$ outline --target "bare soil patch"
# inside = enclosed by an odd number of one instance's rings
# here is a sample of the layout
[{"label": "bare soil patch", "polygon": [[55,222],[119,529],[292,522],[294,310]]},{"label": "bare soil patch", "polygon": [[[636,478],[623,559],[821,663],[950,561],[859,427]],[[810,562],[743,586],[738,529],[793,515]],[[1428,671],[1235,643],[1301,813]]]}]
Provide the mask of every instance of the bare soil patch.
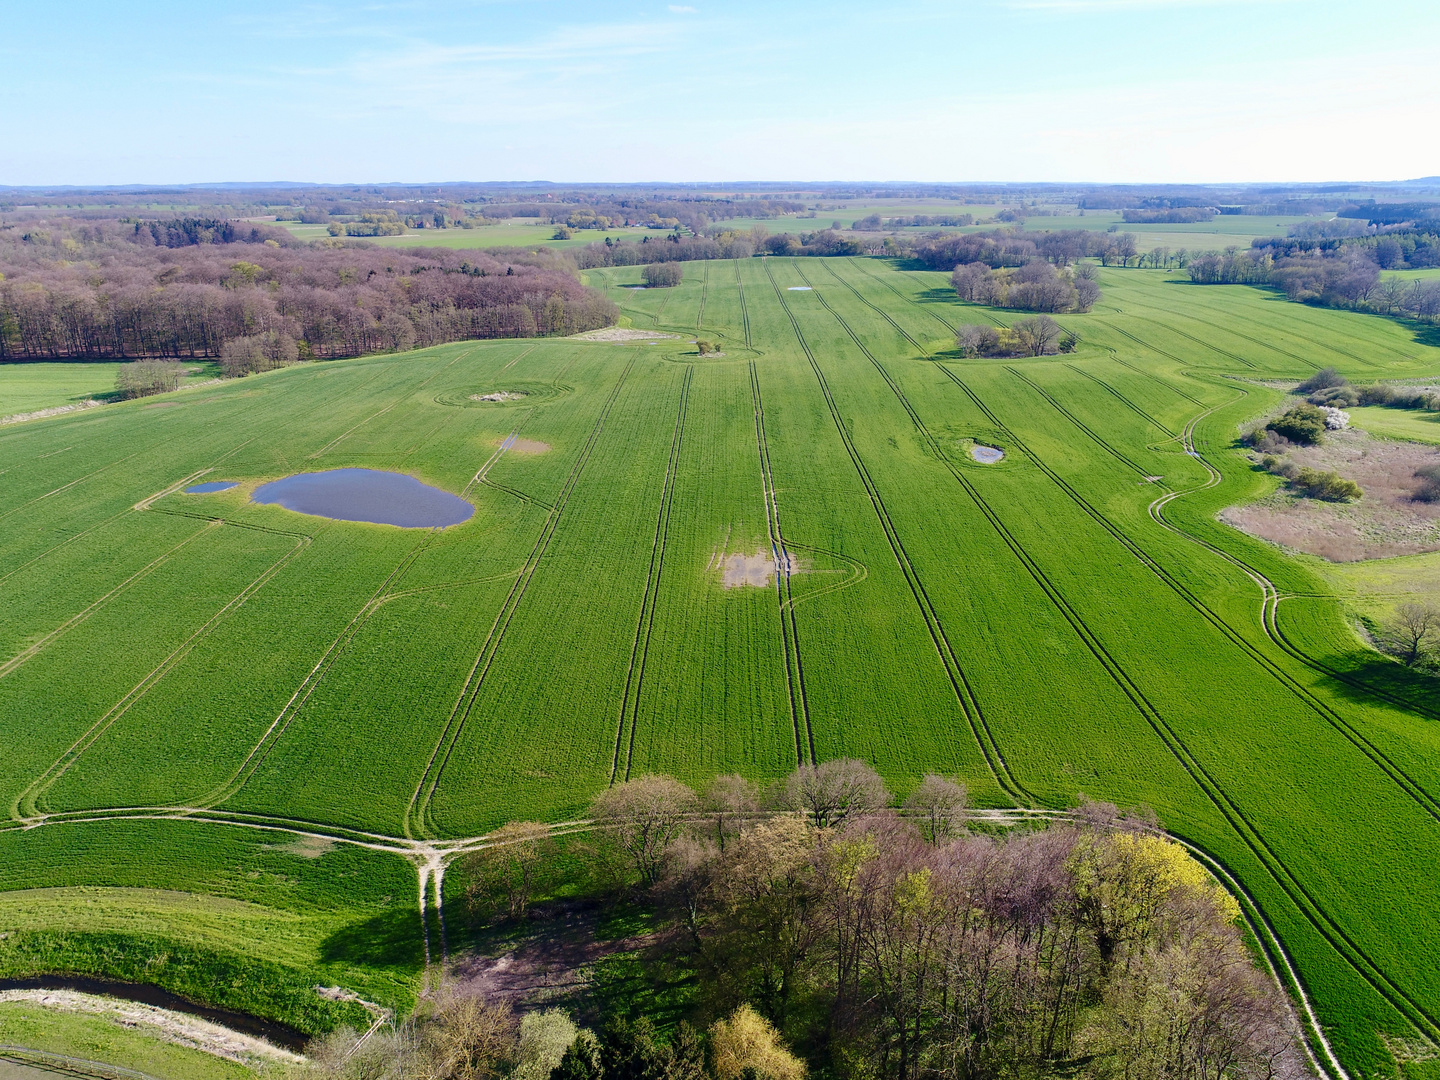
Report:
[{"label": "bare soil patch", "polygon": [[596,931],[603,912],[597,903],[573,902],[534,909],[531,916],[532,927],[523,938],[509,942],[505,949],[492,955],[471,955],[454,963],[449,975],[462,993],[474,993],[532,1006],[564,1001],[582,995],[592,982],[594,966],[605,957],[648,947],[656,940],[653,934],[599,941]]},{"label": "bare soil patch", "polygon": [[630,328],[609,327],[572,335],[572,340],[581,340],[607,342],[617,342],[664,339],[677,339],[678,335],[656,331],[647,331]]},{"label": "bare soil patch", "polygon": [[490,393],[470,395],[470,400],[485,402],[500,403],[525,399],[527,395],[523,392],[507,391],[496,391]]},{"label": "bare soil patch", "polygon": [[[707,569],[717,569],[721,572],[723,588],[753,587],[765,588],[771,585],[777,571],[777,563],[771,551],[762,550],[751,554],[717,552],[711,559]],[[802,572],[797,559],[792,555],[788,555],[787,576]]]},{"label": "bare soil patch", "polygon": [[536,455],[546,453],[552,449],[551,445],[542,441],[518,438],[511,444],[510,449],[515,453]]},{"label": "bare soil patch", "polygon": [[1333,503],[1295,496],[1285,486],[1263,500],[1245,506],[1226,508],[1219,519],[1252,535],[1335,562],[1383,558],[1440,550],[1440,503],[1415,502],[1411,497],[1417,485],[1412,474],[1423,466],[1440,465],[1440,450],[1423,444],[1376,440],[1360,429],[1328,433],[1324,445],[1313,447],[1294,446],[1284,455],[1300,466],[1336,472],[1360,485],[1365,496],[1355,503]]}]

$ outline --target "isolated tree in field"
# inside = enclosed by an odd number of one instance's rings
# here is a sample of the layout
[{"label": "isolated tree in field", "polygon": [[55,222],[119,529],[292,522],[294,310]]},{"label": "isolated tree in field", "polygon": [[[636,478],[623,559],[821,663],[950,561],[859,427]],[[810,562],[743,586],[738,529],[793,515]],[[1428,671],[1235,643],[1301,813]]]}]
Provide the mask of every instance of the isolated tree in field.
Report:
[{"label": "isolated tree in field", "polygon": [[666,262],[647,265],[642,269],[642,278],[649,287],[671,287],[679,285],[683,279],[683,268],[679,262]]},{"label": "isolated tree in field", "polygon": [[503,905],[509,918],[523,918],[528,912],[539,878],[554,850],[547,825],[529,822],[511,822],[491,835],[487,846],[467,856],[463,865],[471,877],[465,892],[471,904],[488,902]]},{"label": "isolated tree in field", "polygon": [[678,780],[664,775],[647,775],[610,787],[592,802],[591,813],[597,824],[606,829],[637,870],[645,884],[654,885],[659,879],[664,866],[666,852],[683,830],[688,816],[697,809],[698,801],[693,791]]},{"label": "isolated tree in field", "polygon": [[905,801],[904,808],[916,821],[923,836],[930,844],[939,844],[954,837],[964,831],[965,814],[968,803],[968,794],[964,784],[933,774],[928,774]]},{"label": "isolated tree in field", "polygon": [[1014,330],[1021,344],[1030,356],[1042,356],[1051,351],[1062,331],[1062,326],[1046,314],[1020,320],[1014,324]]},{"label": "isolated tree in field", "polygon": [[[1082,313],[1089,312],[1101,297],[1102,293],[1098,283],[1093,277],[1082,274],[1076,276],[1074,284],[1076,293],[1075,306],[1076,311]],[[1089,269],[1089,263],[1083,269]]]},{"label": "isolated tree in field", "polygon": [[1414,667],[1420,665],[1433,656],[1440,643],[1440,607],[1431,602],[1412,602],[1399,605],[1387,636],[1391,651],[1407,666]]},{"label": "isolated tree in field", "polygon": [[880,776],[865,762],[847,758],[827,761],[817,765],[803,764],[785,780],[784,801],[790,809],[803,811],[818,828],[825,828],[837,824],[852,816],[875,812],[889,805],[890,794]]}]

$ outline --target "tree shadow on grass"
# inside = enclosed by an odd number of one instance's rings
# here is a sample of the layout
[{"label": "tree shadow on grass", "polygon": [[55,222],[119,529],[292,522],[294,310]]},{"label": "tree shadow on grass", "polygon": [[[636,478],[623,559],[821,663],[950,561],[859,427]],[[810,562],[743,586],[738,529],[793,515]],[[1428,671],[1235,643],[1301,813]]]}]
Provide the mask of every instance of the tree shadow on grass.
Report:
[{"label": "tree shadow on grass", "polygon": [[335,931],[320,944],[320,956],[323,961],[368,968],[419,972],[425,965],[424,933],[418,909],[396,907],[348,924]]},{"label": "tree shadow on grass", "polygon": [[1357,651],[1353,653],[1311,657],[1331,672],[1330,687],[1344,699],[1372,706],[1377,704],[1377,696],[1434,714],[1440,714],[1440,677],[1410,668],[1385,658]]}]

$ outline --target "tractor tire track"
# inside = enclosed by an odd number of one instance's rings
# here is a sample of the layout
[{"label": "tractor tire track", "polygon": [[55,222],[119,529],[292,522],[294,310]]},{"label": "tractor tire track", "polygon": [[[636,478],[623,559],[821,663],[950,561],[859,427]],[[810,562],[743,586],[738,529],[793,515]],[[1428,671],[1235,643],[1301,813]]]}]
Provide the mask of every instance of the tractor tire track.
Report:
[{"label": "tractor tire track", "polygon": [[[1272,877],[1322,936],[1377,992],[1429,1038],[1440,1036],[1440,1027],[1433,1016],[1386,975],[1384,971],[1322,907],[1270,847],[1257,828],[1192,754],[1165,718],[1053,584],[964,477],[957,477],[1027,569],[1060,609],[1084,643],[1214,805]],[[1164,579],[1169,576],[1035,456],[945,364],[938,367],[967,394],[978,408],[1027,455],[1099,522]],[[1178,583],[1166,580],[1229,636],[1235,633]],[[1400,785],[1426,809],[1419,796],[1429,797],[1421,788],[1414,791]],[[1235,634],[1232,639],[1243,648],[1249,644]],[[1196,417],[1186,429],[1191,433],[1201,417]],[[1206,416],[1228,402],[1207,410]]]},{"label": "tractor tire track", "polygon": [[[1276,854],[1254,824],[1190,752],[1188,747],[1145,695],[1116,664],[1112,676],[1171,753],[1308,922],[1375,991],[1430,1039],[1440,1039],[1440,1026],[1433,1015],[1400,988],[1352,937],[1333,919]],[[1006,429],[969,387],[944,365],[938,365],[1002,431]],[[1053,474],[1016,438],[1015,445],[1065,489],[1069,486]],[[1097,659],[1109,655],[1098,642]],[[1149,558],[1128,544],[1148,566]]]},{"label": "tractor tire track", "polygon": [[[766,273],[816,376],[838,431],[875,509],[898,565],[906,579],[941,663],[988,768],[999,787],[1017,801],[1037,802],[1034,795],[1015,779],[994,738],[983,711],[943,627],[941,620],[913,564],[874,482],[845,425],[828,383],[780,289],[766,259]],[[806,275],[792,260],[795,271],[810,287],[815,296],[877,370],[925,437],[938,449],[933,439],[889,374],[844,320],[835,312]],[[943,454],[937,453],[937,460],[945,462]]]},{"label": "tractor tire track", "polygon": [[[117,722],[207,638],[226,617],[242,606],[310,545],[311,537],[301,535],[293,546],[229,601],[98,719],[38,778],[12,804],[12,817],[30,817],[39,811],[39,801],[105,732]],[[212,519],[212,527],[226,524],[219,519]]]},{"label": "tractor tire track", "polygon": [[610,778],[613,785],[619,772],[620,758],[627,728],[629,735],[625,756],[624,780],[629,781],[643,680],[652,633],[674,494],[674,487],[683,440],[689,395],[694,375],[694,365],[686,365],[680,392],[680,398],[662,490],[646,581],[625,682]]},{"label": "tractor tire track", "polygon": [[1005,370],[1021,380],[1049,403],[1098,446],[1116,460],[1146,480],[1150,480],[1153,475],[1113,446],[1096,432],[1082,421],[1043,388],[1010,365],[1005,365]]},{"label": "tractor tire track", "polygon": [[757,366],[753,358],[749,363],[749,369],[763,500],[765,507],[768,540],[776,568],[776,587],[786,673],[787,695],[796,745],[797,764],[816,763],[816,758],[799,644],[798,627],[794,612],[795,603],[791,582],[792,559],[781,526],[765,423]]},{"label": "tractor tire track", "polygon": [[1155,428],[1169,436],[1173,440],[1178,439],[1179,435],[1135,404],[1128,398],[1107,383],[1074,364],[1066,363],[1066,367],[1099,386]]},{"label": "tractor tire track", "polygon": [[507,630],[523,598],[605,426],[606,421],[638,359],[631,357],[602,406],[591,432],[579,453],[517,579],[502,606],[463,685],[405,813],[404,824],[406,835],[429,828],[429,807],[460,734],[466,723]]}]

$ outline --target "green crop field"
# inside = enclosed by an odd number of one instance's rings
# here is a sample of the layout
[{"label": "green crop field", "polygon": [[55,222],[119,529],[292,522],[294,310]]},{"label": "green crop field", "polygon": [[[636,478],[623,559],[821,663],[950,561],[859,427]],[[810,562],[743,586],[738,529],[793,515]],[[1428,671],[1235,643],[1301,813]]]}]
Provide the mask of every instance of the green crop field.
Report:
[{"label": "green crop field", "polygon": [[[1333,366],[1358,381],[1440,375],[1440,351],[1395,321],[1295,304],[1251,287],[1195,287],[1159,271],[1103,270],[1104,299],[1091,314],[1059,317],[1081,340],[1074,354],[1005,360],[961,359],[954,327],[1024,317],[958,303],[944,276],[860,258],[689,263],[679,287],[638,291],[639,267],[587,272],[634,327],[676,335],[657,342],[488,341],[286,369],[193,391],[0,429],[0,890],[0,975],[57,965],[121,973],[157,949],[171,958],[156,981],[222,997],[235,970],[263,973],[233,1006],[319,1030],[358,1009],[302,993],[321,983],[400,1007],[412,1002],[425,961],[445,952],[434,869],[461,843],[512,819],[571,820],[612,780],[660,770],[696,783],[723,771],[778,778],[802,760],[865,757],[903,794],[928,770],[961,776],[980,806],[1070,807],[1083,796],[1153,806],[1167,827],[1231,874],[1268,957],[1312,1007],[1351,1075],[1390,1075],[1386,1037],[1440,1039],[1440,705],[1434,684],[1364,650],[1341,606],[1357,586],[1218,522],[1219,509],[1267,493],[1275,482],[1240,456],[1238,428],[1283,397],[1264,385]],[[249,501],[260,482],[338,466],[398,470],[471,501],[475,517],[442,531],[331,521]],[[726,588],[728,556],[795,568]],[[201,479],[238,481],[233,490],[194,496],[179,489]],[[974,461],[975,442],[1004,450],[998,465]],[[719,357],[698,356],[696,335],[719,343]]]},{"label": "green crop field", "polygon": [[113,394],[118,363],[39,363],[0,364],[0,417],[7,417],[59,406],[71,405],[94,399],[104,399]]}]

